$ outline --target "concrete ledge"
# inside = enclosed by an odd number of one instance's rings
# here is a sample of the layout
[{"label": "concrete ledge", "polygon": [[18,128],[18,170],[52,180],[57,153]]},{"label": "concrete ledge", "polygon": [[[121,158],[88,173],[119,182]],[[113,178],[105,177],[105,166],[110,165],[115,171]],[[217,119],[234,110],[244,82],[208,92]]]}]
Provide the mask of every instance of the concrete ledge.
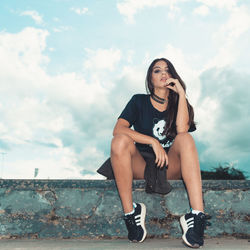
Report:
[{"label": "concrete ledge", "polygon": [[[119,198],[114,181],[110,180],[21,180],[0,180],[0,238],[81,238],[85,237],[100,238],[126,237],[127,233],[122,217],[123,215]],[[214,181],[208,180],[203,182],[203,188],[205,207],[205,211],[212,216],[211,225],[205,232],[206,237],[218,237],[231,236],[248,238],[250,230],[250,216],[249,212],[250,196],[250,181],[226,180]],[[148,194],[144,192],[144,181],[133,181],[133,193],[134,201],[144,203],[147,207],[147,216],[146,225],[149,237],[178,238],[182,235],[178,220],[181,215],[189,211],[188,197],[182,181],[169,181],[174,188],[168,195]]]}]

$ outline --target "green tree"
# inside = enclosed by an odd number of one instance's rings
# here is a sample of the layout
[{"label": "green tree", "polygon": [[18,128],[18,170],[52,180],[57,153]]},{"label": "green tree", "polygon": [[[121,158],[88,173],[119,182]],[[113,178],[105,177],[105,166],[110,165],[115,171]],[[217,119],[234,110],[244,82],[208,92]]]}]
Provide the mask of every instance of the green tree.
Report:
[{"label": "green tree", "polygon": [[246,177],[242,171],[235,168],[228,163],[225,163],[225,166],[222,166],[220,163],[218,167],[214,167],[212,171],[205,171],[201,170],[201,175],[203,180],[207,180],[211,179],[216,180],[245,180],[246,178]]}]

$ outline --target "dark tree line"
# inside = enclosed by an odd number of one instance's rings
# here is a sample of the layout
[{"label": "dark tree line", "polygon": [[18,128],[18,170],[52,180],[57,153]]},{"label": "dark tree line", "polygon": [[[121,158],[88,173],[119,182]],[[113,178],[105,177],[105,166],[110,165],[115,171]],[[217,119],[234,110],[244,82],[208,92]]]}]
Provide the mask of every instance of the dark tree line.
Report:
[{"label": "dark tree line", "polygon": [[223,180],[221,179],[228,180],[244,180],[248,177],[245,176],[243,171],[236,169],[233,167],[229,166],[229,164],[226,164],[226,166],[219,165],[219,166],[215,168],[214,167],[212,171],[205,171],[201,170],[201,175],[203,180],[212,180],[210,179],[219,180]]}]

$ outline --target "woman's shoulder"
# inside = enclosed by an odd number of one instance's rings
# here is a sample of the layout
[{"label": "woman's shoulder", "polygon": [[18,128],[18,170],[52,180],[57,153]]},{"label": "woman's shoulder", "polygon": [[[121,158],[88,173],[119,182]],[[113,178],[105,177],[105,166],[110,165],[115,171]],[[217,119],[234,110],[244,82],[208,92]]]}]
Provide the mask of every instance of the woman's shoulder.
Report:
[{"label": "woman's shoulder", "polygon": [[139,101],[139,102],[147,100],[147,99],[149,95],[147,94],[134,94],[132,97],[133,100],[135,101]]}]

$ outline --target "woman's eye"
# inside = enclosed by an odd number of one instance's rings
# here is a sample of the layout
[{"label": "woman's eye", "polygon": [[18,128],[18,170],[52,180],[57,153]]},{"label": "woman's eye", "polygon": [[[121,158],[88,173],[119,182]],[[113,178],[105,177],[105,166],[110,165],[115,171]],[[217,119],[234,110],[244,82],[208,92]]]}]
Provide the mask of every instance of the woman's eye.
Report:
[{"label": "woman's eye", "polygon": [[[154,73],[160,73],[162,71],[160,70],[155,70]],[[170,74],[170,71],[168,70],[163,70],[167,73]]]}]

